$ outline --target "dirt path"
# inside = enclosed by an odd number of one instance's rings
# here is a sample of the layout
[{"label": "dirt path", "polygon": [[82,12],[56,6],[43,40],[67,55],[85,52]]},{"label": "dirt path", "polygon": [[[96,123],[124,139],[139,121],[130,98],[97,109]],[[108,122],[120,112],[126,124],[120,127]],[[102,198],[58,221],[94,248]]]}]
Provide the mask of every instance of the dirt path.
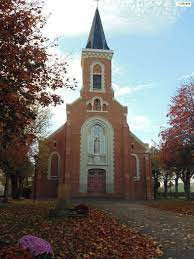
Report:
[{"label": "dirt path", "polygon": [[[190,259],[194,259],[194,216],[186,216],[180,215],[170,212],[160,210],[148,207],[140,203],[136,203],[116,200],[94,200],[86,199],[84,202],[100,208],[106,211],[119,219],[123,223],[127,224],[127,225],[143,234],[149,235],[161,245],[165,255],[161,258],[175,258],[179,259],[183,258]],[[77,199],[76,202],[80,202]]]}]

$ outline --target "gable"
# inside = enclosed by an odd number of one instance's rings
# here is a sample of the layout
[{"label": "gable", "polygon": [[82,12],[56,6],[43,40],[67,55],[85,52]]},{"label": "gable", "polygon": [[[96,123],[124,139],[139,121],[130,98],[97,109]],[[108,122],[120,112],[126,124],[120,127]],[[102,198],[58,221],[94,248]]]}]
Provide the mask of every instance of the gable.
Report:
[{"label": "gable", "polygon": [[149,147],[149,144],[145,143],[144,143],[134,134],[130,131],[129,133],[130,137],[130,145],[134,144],[135,148],[134,146],[134,149],[139,149],[145,152],[147,152]]}]

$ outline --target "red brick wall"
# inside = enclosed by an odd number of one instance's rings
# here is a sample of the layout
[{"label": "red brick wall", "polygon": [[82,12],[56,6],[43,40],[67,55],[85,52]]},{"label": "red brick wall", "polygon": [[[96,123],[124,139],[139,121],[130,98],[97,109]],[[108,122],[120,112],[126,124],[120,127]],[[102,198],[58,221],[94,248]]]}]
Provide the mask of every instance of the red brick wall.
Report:
[{"label": "red brick wall", "polygon": [[[83,78],[83,84],[84,86],[81,91],[81,97],[71,105],[67,105],[67,123],[62,129],[51,137],[57,143],[56,147],[52,147],[51,152],[56,151],[60,154],[62,163],[61,164],[62,181],[65,183],[69,183],[71,187],[71,196],[80,196],[79,190],[80,158],[80,130],[85,121],[91,117],[95,116],[102,117],[109,121],[113,128],[114,132],[114,164],[115,186],[114,197],[123,197],[131,199],[144,199],[152,197],[151,174],[150,162],[145,159],[146,150],[144,146],[131,135],[129,129],[126,119],[127,107],[124,107],[114,100],[114,95],[111,86],[111,61],[106,59],[87,58],[87,59],[82,60]],[[94,60],[99,61],[105,65],[105,80],[106,92],[89,92],[90,82],[90,66]],[[39,196],[55,196],[57,193],[57,181],[49,180],[45,177],[42,177],[39,182]],[[107,107],[107,112],[88,112],[86,102],[95,96],[100,97],[109,104]],[[133,158],[131,156],[132,153],[137,154],[140,160],[140,181],[134,181],[134,171],[135,171]]]},{"label": "red brick wall", "polygon": [[[37,196],[40,198],[55,198],[57,197],[58,189],[58,185],[59,179],[48,179],[48,166],[46,169],[42,170],[42,168],[39,169],[38,178],[38,185]],[[65,160],[65,143],[66,129],[66,125],[65,125],[55,133],[49,137],[53,140],[53,142],[51,141],[50,153],[54,152],[58,152],[61,158],[61,169],[60,171],[62,176],[64,173],[65,163],[64,158]],[[56,172],[57,164],[53,165],[54,166]]]}]

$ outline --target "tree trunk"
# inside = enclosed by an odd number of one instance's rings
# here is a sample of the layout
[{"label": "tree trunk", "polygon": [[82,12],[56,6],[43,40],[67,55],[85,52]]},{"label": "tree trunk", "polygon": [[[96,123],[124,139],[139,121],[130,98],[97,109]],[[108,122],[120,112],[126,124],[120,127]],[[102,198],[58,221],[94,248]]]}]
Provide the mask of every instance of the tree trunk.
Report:
[{"label": "tree trunk", "polygon": [[179,178],[180,177],[176,176],[175,181],[175,197],[178,198],[178,182]]},{"label": "tree trunk", "polygon": [[18,198],[21,198],[23,190],[23,177],[20,176],[19,179],[18,194]]},{"label": "tree trunk", "polygon": [[158,193],[158,189],[160,186],[160,181],[159,183],[158,178],[155,178],[154,181],[154,199],[157,199]]},{"label": "tree trunk", "polygon": [[35,169],[34,174],[33,189],[33,203],[35,204],[37,200],[37,187],[38,173],[38,165],[37,167],[38,163],[37,159],[35,159]]},{"label": "tree trunk", "polygon": [[168,180],[166,178],[164,181],[164,197],[166,198],[167,197],[168,185]]},{"label": "tree trunk", "polygon": [[5,176],[5,182],[4,197],[4,202],[7,203],[8,203],[8,198],[9,184],[9,178],[7,174]]},{"label": "tree trunk", "polygon": [[190,192],[190,176],[188,175],[187,174],[185,180],[184,184],[184,188],[186,196],[186,200],[190,200],[191,197]]},{"label": "tree trunk", "polygon": [[26,175],[26,186],[29,187],[28,175],[27,177]]},{"label": "tree trunk", "polygon": [[13,199],[17,199],[18,197],[18,180],[16,175],[12,175],[11,178],[11,195]]}]

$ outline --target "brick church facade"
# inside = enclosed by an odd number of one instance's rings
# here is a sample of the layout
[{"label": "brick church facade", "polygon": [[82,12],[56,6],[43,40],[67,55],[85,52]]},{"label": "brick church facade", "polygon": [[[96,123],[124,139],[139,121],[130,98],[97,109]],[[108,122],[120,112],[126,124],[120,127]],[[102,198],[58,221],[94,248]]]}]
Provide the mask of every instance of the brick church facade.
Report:
[{"label": "brick church facade", "polygon": [[127,107],[122,106],[114,97],[114,92],[112,86],[112,63],[113,51],[109,49],[106,40],[98,9],[97,7],[86,48],[82,50],[81,61],[83,76],[83,85],[80,93],[80,97],[71,104],[66,106],[67,119],[66,123],[49,137],[52,142],[48,162],[48,171],[39,176],[37,189],[39,198],[52,198],[57,197],[58,189],[61,183],[69,186],[69,195],[72,197],[92,196],[107,197],[119,197],[133,200],[153,198],[152,185],[151,165],[148,150],[148,145],[139,140],[130,130],[127,121]]}]

